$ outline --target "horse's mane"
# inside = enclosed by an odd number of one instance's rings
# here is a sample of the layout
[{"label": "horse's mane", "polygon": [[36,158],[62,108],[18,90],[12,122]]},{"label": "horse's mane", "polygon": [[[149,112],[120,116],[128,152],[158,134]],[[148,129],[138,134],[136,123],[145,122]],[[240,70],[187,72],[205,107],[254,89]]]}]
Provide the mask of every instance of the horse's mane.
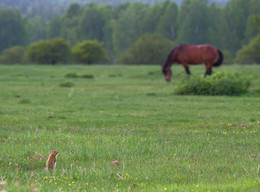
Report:
[{"label": "horse's mane", "polygon": [[176,51],[177,47],[173,49],[169,54],[163,66],[163,70],[165,70],[167,67],[169,63],[169,61],[171,58],[172,54]]}]

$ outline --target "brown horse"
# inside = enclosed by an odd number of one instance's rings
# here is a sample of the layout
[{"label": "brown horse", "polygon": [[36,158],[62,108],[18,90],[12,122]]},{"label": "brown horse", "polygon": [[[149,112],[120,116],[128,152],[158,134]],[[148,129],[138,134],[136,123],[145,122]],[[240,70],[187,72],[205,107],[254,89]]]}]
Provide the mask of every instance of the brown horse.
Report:
[{"label": "brown horse", "polygon": [[204,44],[206,45],[181,45],[173,49],[168,56],[168,57],[165,63],[162,68],[162,71],[165,77],[166,81],[171,81],[171,78],[172,72],[170,68],[175,62],[183,65],[185,69],[187,74],[189,75],[191,74],[189,69],[188,64],[193,64],[195,65],[205,63],[206,67],[206,71],[205,76],[211,74],[212,72],[212,66],[218,66],[222,64],[224,57],[221,51],[211,45]]}]

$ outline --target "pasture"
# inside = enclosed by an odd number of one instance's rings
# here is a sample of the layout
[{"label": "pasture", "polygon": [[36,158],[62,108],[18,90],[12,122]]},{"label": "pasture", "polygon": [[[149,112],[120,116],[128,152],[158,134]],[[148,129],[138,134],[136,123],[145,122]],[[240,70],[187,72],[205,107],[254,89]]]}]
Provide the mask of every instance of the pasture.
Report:
[{"label": "pasture", "polygon": [[[213,72],[218,71],[241,71],[251,77],[251,92],[238,97],[218,96],[182,96],[174,95],[174,89],[186,76],[183,66],[172,65],[172,79],[171,83],[166,83],[159,66],[46,66],[16,65],[12,66],[0,65],[0,183],[0,190],[13,191],[168,191],[258,191],[260,186],[259,170],[260,163],[260,66],[255,65],[249,66],[222,66],[218,68],[213,68]],[[50,152],[55,149],[59,152],[56,170],[52,172],[44,170],[46,161]],[[191,75],[204,75],[205,65],[191,67]],[[118,161],[120,165],[111,165],[111,161]]]}]

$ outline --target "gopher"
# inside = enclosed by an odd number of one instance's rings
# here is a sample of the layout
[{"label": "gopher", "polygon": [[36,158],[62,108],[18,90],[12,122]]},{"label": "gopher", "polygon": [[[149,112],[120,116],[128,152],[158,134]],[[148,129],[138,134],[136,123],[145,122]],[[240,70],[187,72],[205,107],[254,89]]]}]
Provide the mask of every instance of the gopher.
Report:
[{"label": "gopher", "polygon": [[54,170],[56,166],[56,162],[58,154],[58,151],[54,150],[53,150],[49,156],[47,161],[46,164],[46,169],[49,170]]}]

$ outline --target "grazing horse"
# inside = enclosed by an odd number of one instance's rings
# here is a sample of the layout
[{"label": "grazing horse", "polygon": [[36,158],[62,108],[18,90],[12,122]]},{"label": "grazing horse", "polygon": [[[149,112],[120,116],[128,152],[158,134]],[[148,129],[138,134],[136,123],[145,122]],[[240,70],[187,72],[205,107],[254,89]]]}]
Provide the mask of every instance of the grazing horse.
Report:
[{"label": "grazing horse", "polygon": [[171,81],[171,78],[172,72],[170,68],[175,62],[183,65],[187,74],[189,75],[191,74],[189,69],[188,64],[193,64],[195,65],[205,63],[206,67],[206,71],[205,76],[211,74],[212,72],[212,66],[218,66],[222,64],[224,57],[221,51],[211,45],[206,44],[204,45],[181,45],[173,49],[168,56],[165,63],[162,68],[162,71],[165,77],[166,81]]}]

